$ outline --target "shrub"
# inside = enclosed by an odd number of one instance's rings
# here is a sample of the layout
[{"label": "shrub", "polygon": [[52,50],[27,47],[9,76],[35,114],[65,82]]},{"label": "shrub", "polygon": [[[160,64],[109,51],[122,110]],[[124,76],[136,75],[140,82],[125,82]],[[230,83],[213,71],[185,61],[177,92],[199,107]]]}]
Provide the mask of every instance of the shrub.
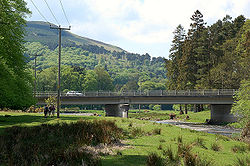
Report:
[{"label": "shrub", "polygon": [[163,149],[161,143],[158,147],[158,150],[162,150]]},{"label": "shrub", "polygon": [[245,157],[241,158],[237,157],[237,158],[235,162],[235,166],[249,166],[250,164],[250,159],[247,157],[243,158]]},{"label": "shrub", "polygon": [[235,145],[231,148],[233,152],[238,153],[238,152],[242,153],[246,152],[247,148],[246,146],[242,145]]},{"label": "shrub", "polygon": [[132,128],[131,132],[130,132],[132,137],[134,138],[138,136],[142,136],[145,132],[140,128]]},{"label": "shrub", "polygon": [[193,154],[189,152],[190,153],[186,153],[184,157],[184,166],[212,166],[214,165],[212,161],[207,160],[203,159],[199,159],[201,158],[197,155]]},{"label": "shrub", "polygon": [[216,142],[215,142],[211,144],[211,149],[215,151],[219,151],[223,148]]},{"label": "shrub", "polygon": [[162,143],[167,141],[166,140],[162,139],[161,139],[158,141]]},{"label": "shrub", "polygon": [[161,135],[161,128],[155,128],[154,130],[153,128],[152,134],[155,135]]},{"label": "shrub", "polygon": [[158,111],[162,110],[161,109],[161,106],[159,105],[154,105],[153,108],[153,110]]},{"label": "shrub", "polygon": [[205,149],[208,149],[205,145],[204,141],[205,140],[199,137],[194,141],[195,145],[199,146]]},{"label": "shrub", "polygon": [[155,153],[150,153],[147,157],[147,163],[146,161],[147,166],[164,166],[163,159]]},{"label": "shrub", "polygon": [[181,143],[179,144],[178,145],[178,150],[176,154],[175,155],[173,151],[170,146],[169,148],[168,146],[167,150],[165,150],[163,151],[163,155],[166,156],[166,165],[172,165],[174,166],[181,165],[181,159],[183,159],[184,166],[212,166],[213,164],[213,162],[212,161],[208,161],[204,159],[200,159],[198,155],[191,153],[191,150],[193,146],[193,144],[185,144]]},{"label": "shrub", "polygon": [[197,162],[198,158],[197,156],[191,153],[189,152],[191,151],[187,152],[186,152],[184,156],[184,165],[187,166],[197,166]]},{"label": "shrub", "polygon": [[170,165],[170,164],[174,165],[178,165],[178,164],[180,161],[180,156],[177,154],[175,155],[171,147],[167,147],[167,149],[163,151],[163,155],[166,156],[166,164]]},{"label": "shrub", "polygon": [[187,144],[179,143],[178,146],[178,151],[177,152],[179,156],[184,157],[186,153],[190,153],[193,146],[193,144]]},{"label": "shrub", "polygon": [[109,144],[118,141],[122,136],[122,130],[116,126],[114,122],[102,120],[103,121],[85,121],[81,120],[77,122],[68,124],[66,123],[48,124],[44,124],[40,126],[30,127],[12,127],[5,130],[4,134],[0,135],[0,163],[4,165],[7,164],[20,166],[18,165],[59,165],[63,163],[62,165],[99,165],[99,159],[92,155],[84,151],[80,151],[79,148],[84,145],[96,145],[102,143]]},{"label": "shrub", "polygon": [[177,138],[177,142],[178,144],[183,143],[183,141],[182,136],[178,136]]}]

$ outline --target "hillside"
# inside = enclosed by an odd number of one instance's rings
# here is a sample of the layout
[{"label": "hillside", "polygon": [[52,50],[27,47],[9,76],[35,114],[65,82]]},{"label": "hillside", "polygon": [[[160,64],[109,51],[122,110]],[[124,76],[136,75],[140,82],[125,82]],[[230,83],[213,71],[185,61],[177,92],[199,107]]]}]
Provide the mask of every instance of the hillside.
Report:
[{"label": "hillside", "polygon": [[[134,90],[143,89],[164,89],[166,80],[166,71],[164,58],[158,57],[152,57],[147,53],[142,55],[138,54],[130,53],[121,49],[121,48],[76,35],[68,32],[63,32],[62,53],[61,61],[63,69],[62,75],[68,72],[69,75],[64,77],[69,79],[73,72],[78,79],[78,84],[73,88],[74,81],[70,80],[64,85],[65,89],[76,90],[81,90],[86,89],[86,79],[92,79],[92,77],[97,77],[98,73],[93,74],[93,71],[98,72],[97,67],[101,67],[106,76],[110,77],[110,81],[115,90],[128,89]],[[46,23],[40,22],[28,22],[26,29],[27,31],[25,38],[26,43],[24,45],[26,49],[25,56],[28,57],[28,61],[30,68],[34,68],[34,55],[39,55],[37,58],[38,79],[40,77],[38,81],[38,90],[56,90],[56,70],[58,55],[58,35],[56,30],[51,30]],[[105,85],[100,88],[97,86],[90,90],[104,90]],[[102,77],[103,73],[98,75]]]},{"label": "hillside", "polygon": [[[47,22],[35,21],[29,21],[28,20],[26,29],[27,33],[24,39],[25,41],[30,42],[39,42],[43,44],[50,46],[48,47],[53,47],[57,46],[58,40],[58,34],[57,30],[53,29],[50,29],[50,27]],[[99,47],[102,47],[109,51],[116,51],[118,52],[125,51],[120,48],[109,44],[107,44],[102,42],[79,36],[67,31],[62,31],[62,45],[69,44],[81,46],[82,45],[95,45]]]}]

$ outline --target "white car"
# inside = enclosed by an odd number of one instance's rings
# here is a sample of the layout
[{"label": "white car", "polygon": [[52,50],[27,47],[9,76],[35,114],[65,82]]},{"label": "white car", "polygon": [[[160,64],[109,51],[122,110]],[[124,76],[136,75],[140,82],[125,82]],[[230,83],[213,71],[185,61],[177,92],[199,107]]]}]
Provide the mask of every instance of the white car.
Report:
[{"label": "white car", "polygon": [[79,92],[75,91],[70,91],[66,93],[66,96],[83,96],[83,94]]}]

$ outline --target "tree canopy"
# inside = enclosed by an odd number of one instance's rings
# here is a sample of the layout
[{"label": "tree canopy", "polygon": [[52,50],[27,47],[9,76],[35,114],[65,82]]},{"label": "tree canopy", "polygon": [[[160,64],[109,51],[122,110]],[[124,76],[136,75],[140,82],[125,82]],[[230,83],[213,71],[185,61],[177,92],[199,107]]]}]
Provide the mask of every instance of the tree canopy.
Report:
[{"label": "tree canopy", "polygon": [[31,105],[34,101],[32,94],[32,79],[29,71],[26,64],[26,60],[24,54],[25,49],[23,45],[24,42],[23,39],[25,32],[24,28],[26,24],[25,18],[27,14],[30,14],[30,12],[26,6],[26,2],[23,0],[1,0],[0,3],[0,59],[0,108],[6,107],[18,109],[23,109]]},{"label": "tree canopy", "polygon": [[184,28],[179,24],[174,32],[174,38],[172,42],[172,47],[170,50],[170,54],[169,59],[165,61],[168,72],[167,75],[168,82],[167,83],[168,89],[211,89],[215,88],[220,89],[235,89],[239,88],[241,79],[249,79],[249,70],[248,68],[250,64],[249,41],[250,20],[246,20],[246,18],[241,15],[232,20],[232,17],[227,15],[223,19],[218,21],[210,26],[206,26],[202,13],[198,10],[194,12],[191,18],[190,28],[186,35]]}]

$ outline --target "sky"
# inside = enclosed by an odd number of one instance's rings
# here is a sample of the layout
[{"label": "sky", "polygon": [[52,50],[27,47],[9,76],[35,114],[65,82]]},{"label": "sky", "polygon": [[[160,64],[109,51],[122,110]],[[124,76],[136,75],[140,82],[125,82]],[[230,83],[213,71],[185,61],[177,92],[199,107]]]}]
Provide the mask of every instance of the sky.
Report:
[{"label": "sky", "polygon": [[[163,57],[168,58],[170,48],[173,37],[173,32],[180,23],[185,29],[187,31],[191,22],[190,18],[197,9],[203,14],[204,21],[209,25],[213,24],[219,19],[223,19],[227,14],[234,18],[242,14],[249,19],[250,17],[250,0],[61,0],[63,6],[68,20],[65,17],[60,4],[60,0],[33,0],[34,3],[48,22],[67,27],[71,24],[71,32],[81,36],[93,39],[117,46],[129,52],[143,54],[148,53],[154,57]],[[45,19],[41,16],[32,3],[32,0],[24,0],[28,3],[28,8],[32,11],[32,15],[28,16],[27,20],[32,21],[45,21]],[[55,16],[56,20],[54,18],[46,4],[46,1]]]}]

